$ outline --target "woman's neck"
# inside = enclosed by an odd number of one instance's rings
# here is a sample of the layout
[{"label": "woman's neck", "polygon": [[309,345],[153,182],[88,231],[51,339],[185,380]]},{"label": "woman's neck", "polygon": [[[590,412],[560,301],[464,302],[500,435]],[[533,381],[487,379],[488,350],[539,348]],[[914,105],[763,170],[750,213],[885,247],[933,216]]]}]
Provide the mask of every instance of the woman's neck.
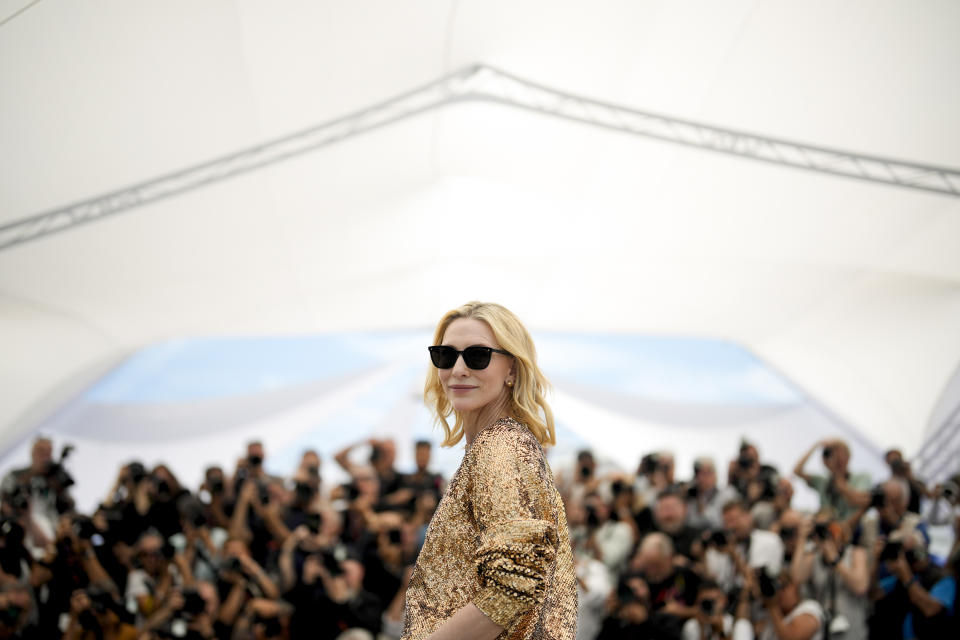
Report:
[{"label": "woman's neck", "polygon": [[467,448],[469,448],[480,431],[499,420],[510,415],[508,410],[509,406],[509,396],[504,396],[498,401],[487,405],[475,411],[462,413],[463,423],[463,429]]}]

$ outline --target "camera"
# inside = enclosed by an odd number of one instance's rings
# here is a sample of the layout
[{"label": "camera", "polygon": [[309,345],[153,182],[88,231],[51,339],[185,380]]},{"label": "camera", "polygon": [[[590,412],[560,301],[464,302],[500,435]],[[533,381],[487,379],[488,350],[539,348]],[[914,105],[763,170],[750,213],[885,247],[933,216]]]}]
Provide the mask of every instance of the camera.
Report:
[{"label": "camera", "polygon": [[716,610],[716,604],[715,600],[711,599],[705,599],[700,601],[700,607],[701,611],[708,616],[712,616]]},{"label": "camera", "polygon": [[778,588],[778,584],[776,580],[769,575],[763,567],[759,567],[755,570],[760,592],[763,598],[771,598],[776,595]]},{"label": "camera", "polygon": [[29,491],[23,486],[18,484],[14,486],[8,491],[3,494],[3,503],[9,504],[15,514],[19,514],[25,512],[29,507]]},{"label": "camera", "polygon": [[818,522],[814,524],[814,526],[810,536],[815,540],[823,541],[830,538],[829,524],[825,522]]},{"label": "camera", "polygon": [[888,541],[883,548],[880,555],[880,561],[892,561],[897,559],[903,550],[903,544],[899,541]]},{"label": "camera", "polygon": [[754,460],[749,454],[745,453],[741,453],[737,460],[737,466],[742,470],[746,470],[752,467]]},{"label": "camera", "polygon": [[253,620],[253,625],[262,625],[264,636],[268,638],[272,638],[281,635],[283,628],[281,622],[276,616],[264,617],[257,613]]},{"label": "camera", "polygon": [[305,523],[308,529],[314,534],[318,533],[322,525],[322,515],[319,513],[307,513]]},{"label": "camera", "polygon": [[130,479],[135,485],[140,483],[145,478],[147,474],[146,470],[143,464],[135,461],[130,463],[127,468],[127,472]]},{"label": "camera", "polygon": [[834,446],[827,446],[823,448],[822,456],[824,460],[828,460],[833,454],[834,450]]},{"label": "camera", "polygon": [[343,570],[340,563],[341,559],[339,556],[345,557],[344,553],[338,553],[338,550],[334,549],[320,552],[321,559],[323,565],[331,576],[338,576],[342,574]]},{"label": "camera", "polygon": [[394,528],[387,531],[388,537],[388,541],[392,544],[401,544],[402,537],[400,529]]},{"label": "camera", "polygon": [[240,573],[244,573],[242,563],[238,557],[234,556],[231,556],[226,559],[224,566],[224,570],[232,572]]},{"label": "camera", "polygon": [[295,494],[297,502],[305,503],[310,501],[314,495],[314,491],[311,485],[303,482],[296,482],[295,487]]},{"label": "camera", "polygon": [[640,470],[640,474],[649,475],[655,473],[659,467],[659,455],[656,453],[651,453],[641,457]]},{"label": "camera", "polygon": [[883,508],[886,502],[886,497],[882,486],[877,486],[872,490],[870,498],[870,507],[878,509]]},{"label": "camera", "polygon": [[600,522],[596,509],[593,505],[588,505],[586,508],[586,522],[588,526],[592,528],[599,526]]},{"label": "camera", "polygon": [[627,582],[629,576],[625,576],[618,582],[617,589],[617,600],[624,604],[627,603],[637,601],[638,599],[637,595]]},{"label": "camera", "polygon": [[611,492],[614,497],[618,496],[622,494],[626,488],[625,483],[621,480],[615,480],[611,485]]},{"label": "camera", "polygon": [[729,538],[726,532],[722,530],[716,530],[708,537],[708,545],[719,547],[726,547],[729,543]]},{"label": "camera", "polygon": [[180,612],[187,618],[192,618],[204,612],[206,608],[206,602],[196,589],[183,589],[182,593],[184,600],[184,604]]},{"label": "camera", "polygon": [[948,481],[943,483],[942,488],[942,496],[949,501],[954,501],[957,497],[960,492],[960,489],[956,483],[952,481]]},{"label": "camera", "polygon": [[79,540],[90,540],[98,531],[91,518],[83,515],[79,515],[74,517],[72,526],[72,530]]},{"label": "camera", "polygon": [[579,469],[580,478],[585,479],[591,477],[592,473],[592,468],[587,465],[582,465]]}]

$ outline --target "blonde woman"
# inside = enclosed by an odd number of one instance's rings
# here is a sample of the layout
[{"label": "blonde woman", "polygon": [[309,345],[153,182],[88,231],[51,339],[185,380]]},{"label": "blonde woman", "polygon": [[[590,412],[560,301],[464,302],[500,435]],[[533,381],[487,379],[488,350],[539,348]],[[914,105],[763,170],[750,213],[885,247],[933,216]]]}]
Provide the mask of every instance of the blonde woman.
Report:
[{"label": "blonde woman", "polygon": [[433,345],[429,349],[433,367],[427,375],[424,396],[445,434],[444,446],[452,446],[465,439],[465,455],[433,517],[406,594],[403,640],[573,639],[576,634],[576,581],[563,503],[556,489],[541,445],[556,443],[552,413],[543,396],[547,382],[537,365],[535,348],[529,333],[513,313],[498,304],[472,302],[446,313],[436,328]]}]

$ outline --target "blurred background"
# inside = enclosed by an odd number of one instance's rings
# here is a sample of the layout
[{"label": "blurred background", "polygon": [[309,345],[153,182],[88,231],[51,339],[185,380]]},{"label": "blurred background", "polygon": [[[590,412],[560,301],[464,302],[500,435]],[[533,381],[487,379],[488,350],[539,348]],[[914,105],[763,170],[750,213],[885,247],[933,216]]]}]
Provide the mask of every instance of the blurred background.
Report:
[{"label": "blurred background", "polygon": [[[679,479],[690,478],[696,457],[715,457],[722,480],[747,441],[794,489],[795,506],[815,512],[821,498],[789,470],[813,443],[832,437],[849,446],[851,468],[879,482],[890,473],[884,453],[896,447],[931,491],[955,474],[960,453],[960,158],[959,5],[949,0],[665,2],[329,1],[94,2],[0,1],[0,473],[27,467],[41,435],[69,473],[71,498],[81,513],[97,511],[122,467],[135,460],[169,469],[184,487],[198,488],[211,465],[233,474],[250,441],[263,443],[265,473],[290,480],[308,449],[317,452],[322,486],[349,485],[353,475],[333,455],[369,438],[393,440],[399,472],[415,473],[415,441],[441,441],[420,398],[433,326],[444,312],[469,300],[494,300],[513,310],[531,329],[553,389],[559,443],[547,453],[555,471],[577,468],[576,453],[590,449],[604,472],[634,474],[644,454],[672,454]],[[449,479],[463,451],[434,447],[430,468]],[[375,449],[368,443],[350,453],[359,464]]]}]

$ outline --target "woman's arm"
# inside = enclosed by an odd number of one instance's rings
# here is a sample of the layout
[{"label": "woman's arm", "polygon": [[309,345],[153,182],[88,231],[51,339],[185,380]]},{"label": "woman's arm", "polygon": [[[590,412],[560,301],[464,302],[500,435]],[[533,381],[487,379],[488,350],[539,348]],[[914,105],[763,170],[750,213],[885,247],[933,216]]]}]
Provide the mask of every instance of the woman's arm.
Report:
[{"label": "woman's arm", "polygon": [[[555,561],[558,544],[556,518],[564,516],[555,513],[551,498],[552,482],[543,457],[543,451],[531,433],[510,429],[481,435],[474,444],[476,454],[469,471],[470,500],[479,535],[479,543],[475,556],[479,586],[471,604],[501,629],[508,628],[528,611],[544,601],[547,573]],[[458,612],[457,622],[474,620],[472,607]],[[478,632],[494,629],[478,623]]]},{"label": "woman's arm", "polygon": [[468,603],[443,623],[439,629],[430,636],[430,640],[492,640],[496,638],[503,632],[504,628],[498,625],[490,618],[482,612],[472,603]]},{"label": "woman's arm", "polygon": [[867,551],[861,547],[854,547],[850,549],[852,554],[851,565],[849,568],[842,561],[836,565],[836,572],[847,589],[856,596],[861,597],[866,595],[870,580],[870,574],[867,559]]}]

